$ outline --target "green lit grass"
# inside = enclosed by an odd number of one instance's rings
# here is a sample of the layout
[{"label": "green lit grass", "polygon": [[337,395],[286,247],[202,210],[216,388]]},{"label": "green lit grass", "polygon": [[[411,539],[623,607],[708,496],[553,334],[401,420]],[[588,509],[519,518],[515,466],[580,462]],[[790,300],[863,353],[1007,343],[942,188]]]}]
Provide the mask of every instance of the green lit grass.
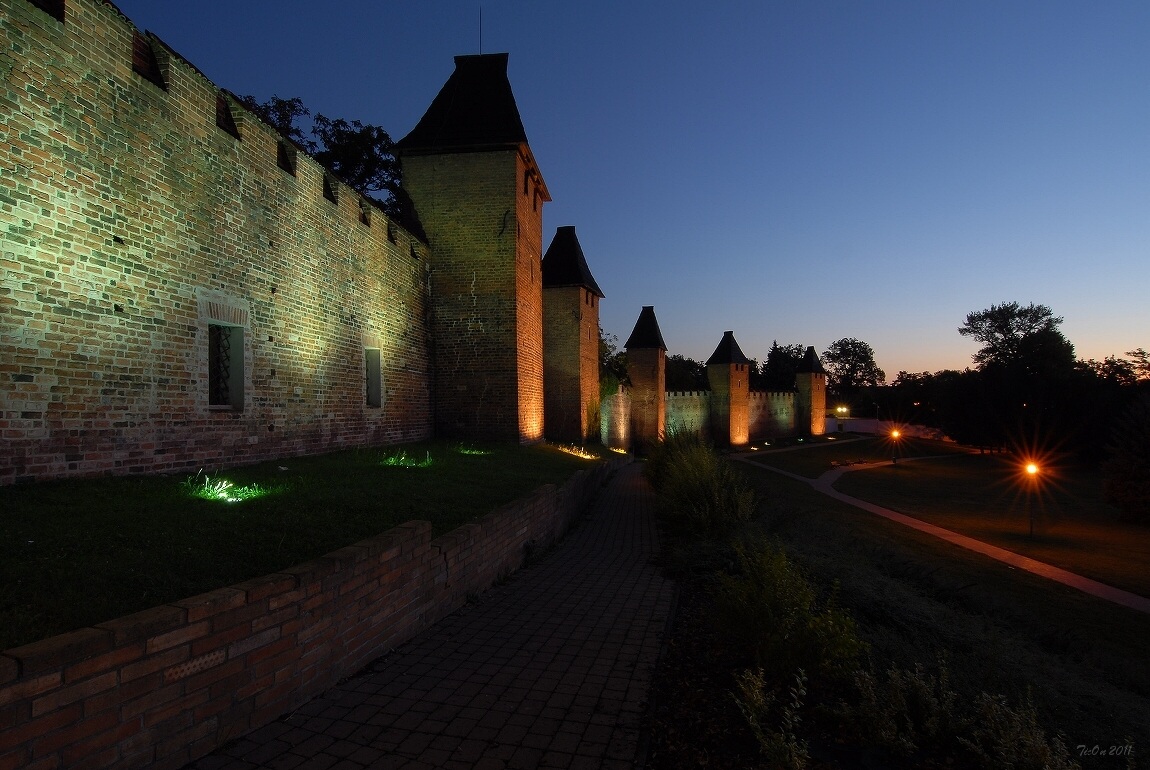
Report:
[{"label": "green lit grass", "polygon": [[[283,569],[379,533],[412,519],[431,520],[435,537],[548,483],[561,483],[589,462],[545,446],[472,445],[479,454],[461,454],[456,443],[428,442],[387,449],[355,450],[308,458],[290,458],[206,475],[215,486],[227,481],[223,491],[258,488],[276,493],[228,503],[194,496],[195,473],[164,477],[124,477],[0,487],[0,650]],[[417,469],[385,465],[382,460],[399,452],[431,466]]]}]

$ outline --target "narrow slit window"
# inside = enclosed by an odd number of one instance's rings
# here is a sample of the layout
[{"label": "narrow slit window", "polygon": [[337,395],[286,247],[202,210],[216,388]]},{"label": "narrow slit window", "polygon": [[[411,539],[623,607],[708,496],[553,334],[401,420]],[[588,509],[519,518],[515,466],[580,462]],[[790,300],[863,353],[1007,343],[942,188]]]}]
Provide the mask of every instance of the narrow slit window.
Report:
[{"label": "narrow slit window", "polygon": [[30,0],[31,4],[54,18],[62,24],[65,20],[65,0]]},{"label": "narrow slit window", "polygon": [[232,112],[231,107],[226,96],[222,92],[217,93],[216,108],[216,125],[221,129],[235,138],[240,139],[240,133]]},{"label": "narrow slit window", "polygon": [[383,404],[383,386],[381,362],[381,353],[380,349],[364,348],[366,385],[366,406],[372,408],[381,408]]},{"label": "narrow slit window", "polygon": [[334,177],[325,173],[323,179],[323,197],[334,204],[338,204],[338,184]]},{"label": "narrow slit window", "polygon": [[361,200],[359,205],[360,211],[360,215],[359,217],[360,223],[368,227],[371,227],[371,206],[365,201]]},{"label": "narrow slit window", "polygon": [[279,139],[277,147],[277,163],[278,167],[294,177],[296,174],[296,148],[291,142],[285,139]]},{"label": "narrow slit window", "polygon": [[134,71],[146,80],[166,91],[168,86],[164,78],[161,66],[155,50],[151,42],[146,36],[136,31],[133,35],[132,66]]}]

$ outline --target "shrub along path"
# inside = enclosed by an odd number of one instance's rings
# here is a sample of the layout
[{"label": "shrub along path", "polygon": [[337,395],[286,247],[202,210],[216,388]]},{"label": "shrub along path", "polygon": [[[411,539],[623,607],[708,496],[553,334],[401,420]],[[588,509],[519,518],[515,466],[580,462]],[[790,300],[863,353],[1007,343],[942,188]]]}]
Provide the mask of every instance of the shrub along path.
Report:
[{"label": "shrub along path", "polygon": [[632,768],[642,761],[641,730],[652,676],[672,607],[675,587],[652,563],[657,547],[653,493],[635,462],[618,471],[582,523],[562,544],[535,564],[349,680],[282,719],[191,765],[197,769],[279,767],[510,768]]},{"label": "shrub along path", "polygon": [[[755,464],[781,474],[810,483],[814,489],[833,498],[1009,565],[1063,584],[1099,598],[1150,614],[1150,599],[1106,584],[920,520],[845,494],[835,489],[834,484],[844,473],[892,465],[892,461],[881,461],[858,466],[838,467],[824,473],[816,479],[811,479],[760,463]],[[734,459],[749,461],[749,455],[735,455]],[[903,462],[927,458],[903,458]]]}]

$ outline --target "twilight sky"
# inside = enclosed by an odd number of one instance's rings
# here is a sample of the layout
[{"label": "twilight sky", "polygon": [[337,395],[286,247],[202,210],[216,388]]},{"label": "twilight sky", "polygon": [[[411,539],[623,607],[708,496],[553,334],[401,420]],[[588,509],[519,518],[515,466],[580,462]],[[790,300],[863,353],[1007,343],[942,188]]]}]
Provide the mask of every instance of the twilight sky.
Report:
[{"label": "twilight sky", "polygon": [[1100,358],[1150,344],[1150,2],[810,0],[725,2],[638,1],[382,0],[113,0],[139,28],[152,30],[221,87],[258,98],[299,96],[314,112],[381,125],[397,140],[410,131],[453,70],[453,55],[479,53],[482,3],[482,53],[510,51],[509,75],[535,157],[555,200],[544,208],[544,247],[558,226],[574,225],[590,266],[606,296],[600,312],[604,329],[625,341],[643,305],[654,305],[669,351],[704,360],[730,328],[747,355],[763,360],[772,340],[815,346],[820,353],[835,339],[854,336],[871,344],[885,373],[967,367],[977,345],[956,333],[966,314],[1005,301],[1045,303],[1055,311],[1080,358]]}]

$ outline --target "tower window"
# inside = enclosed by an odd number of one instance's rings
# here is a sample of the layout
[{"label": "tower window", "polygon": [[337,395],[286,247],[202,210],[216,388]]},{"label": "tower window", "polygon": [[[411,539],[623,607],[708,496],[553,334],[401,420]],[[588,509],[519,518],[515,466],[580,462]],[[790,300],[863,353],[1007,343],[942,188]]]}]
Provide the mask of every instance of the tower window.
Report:
[{"label": "tower window", "polygon": [[235,411],[243,410],[243,401],[244,372],[243,365],[243,327],[216,324],[208,324],[208,383],[209,407],[229,407]]},{"label": "tower window", "polygon": [[338,204],[338,184],[334,177],[325,173],[323,179],[323,197],[334,204]]}]

